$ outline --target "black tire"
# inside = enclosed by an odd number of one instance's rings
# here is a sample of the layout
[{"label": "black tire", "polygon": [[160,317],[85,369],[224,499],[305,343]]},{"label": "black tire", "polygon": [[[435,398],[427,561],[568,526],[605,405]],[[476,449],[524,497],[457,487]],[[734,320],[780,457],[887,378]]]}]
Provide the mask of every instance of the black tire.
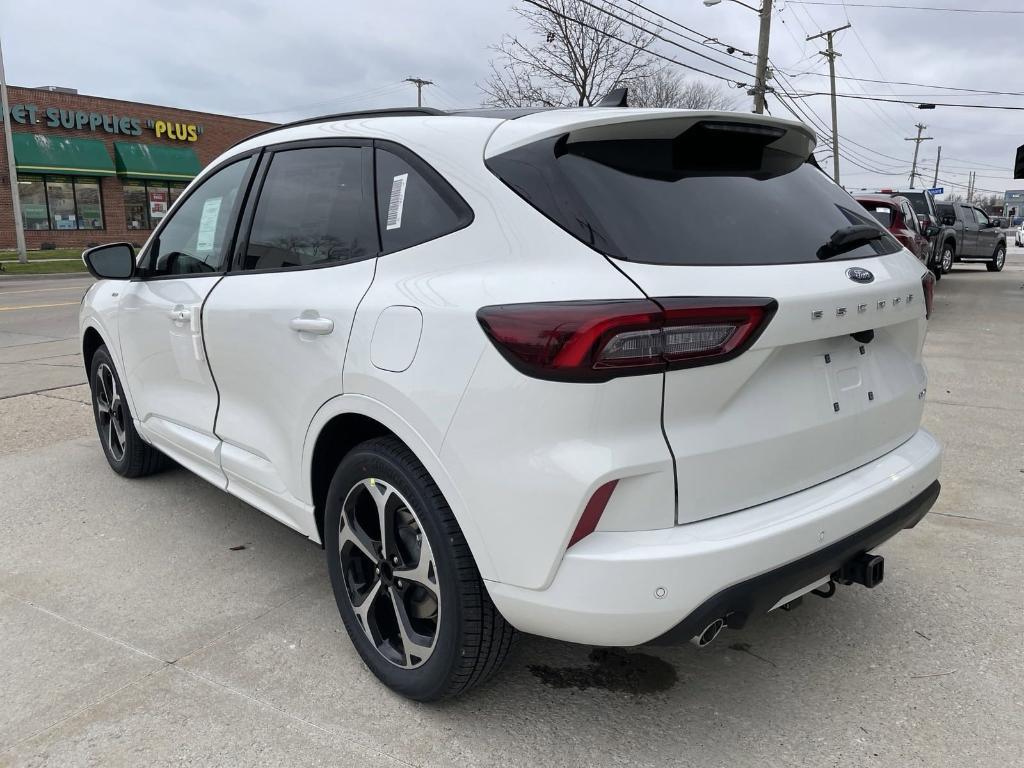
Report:
[{"label": "black tire", "polygon": [[939,262],[941,271],[943,274],[947,274],[952,271],[953,264],[955,260],[955,249],[953,245],[949,243],[944,243],[941,249]]},{"label": "black tire", "polygon": [[[343,459],[332,479],[325,507],[325,544],[329,574],[341,617],[355,648],[369,669],[386,685],[401,695],[419,701],[434,701],[461,693],[491,678],[506,658],[517,635],[513,627],[504,620],[490,599],[467,544],[449,506],[428,472],[405,445],[393,437],[380,437],[359,444]],[[404,641],[414,617],[424,659],[413,654]],[[401,576],[422,568],[434,578],[419,581]],[[401,611],[408,621],[405,634],[399,629]],[[380,528],[388,531],[382,550]],[[433,571],[423,561],[425,556],[432,559]],[[373,562],[366,552],[375,552]]]},{"label": "black tire", "polygon": [[128,405],[121,395],[123,389],[115,366],[105,345],[96,349],[91,362],[89,376],[94,416],[102,449],[111,468],[122,477],[133,478],[154,474],[166,468],[171,463],[168,458],[143,440],[135,429]]},{"label": "black tire", "polygon": [[985,264],[989,272],[1001,272],[1005,264],[1006,248],[1005,244],[999,244],[996,249],[991,260]]}]

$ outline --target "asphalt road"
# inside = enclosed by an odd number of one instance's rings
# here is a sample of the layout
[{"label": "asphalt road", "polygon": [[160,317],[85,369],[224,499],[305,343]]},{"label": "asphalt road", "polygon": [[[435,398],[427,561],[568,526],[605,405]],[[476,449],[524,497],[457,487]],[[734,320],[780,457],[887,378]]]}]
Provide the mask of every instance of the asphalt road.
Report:
[{"label": "asphalt road", "polygon": [[926,352],[930,378],[925,423],[946,444],[942,497],[922,523],[885,545],[886,580],[878,589],[842,588],[832,600],[809,599],[795,612],[772,614],[702,650],[690,647],[606,651],[525,637],[496,681],[462,699],[434,706],[414,705],[389,693],[365,670],[343,633],[320,550],[258,512],[181,470],[138,481],[121,480],[107,469],[92,426],[87,390],[77,363],[74,318],[84,281],[0,281],[0,483],[0,765],[395,765],[980,766],[1021,765],[1024,752],[1024,590],[1024,387],[1024,252],[1013,250],[1003,274],[990,274],[981,266],[964,266],[940,282]]}]

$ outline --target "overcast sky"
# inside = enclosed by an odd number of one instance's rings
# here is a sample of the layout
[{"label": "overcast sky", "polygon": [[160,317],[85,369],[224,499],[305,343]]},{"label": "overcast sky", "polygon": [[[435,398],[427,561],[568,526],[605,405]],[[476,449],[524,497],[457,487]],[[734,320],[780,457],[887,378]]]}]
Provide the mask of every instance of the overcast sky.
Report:
[{"label": "overcast sky", "polygon": [[[330,111],[415,104],[415,89],[402,78],[419,75],[437,83],[424,91],[426,105],[445,107],[479,105],[481,96],[476,84],[486,77],[490,46],[505,32],[521,30],[510,0],[385,0],[379,3],[350,0],[167,0],[30,2],[26,0],[0,0],[0,23],[8,81],[14,85],[68,85],[83,93],[279,121]],[[770,56],[798,92],[827,91],[829,79],[806,72],[828,73],[817,44],[803,42],[807,35],[851,21],[854,27],[836,36],[837,75],[1024,93],[1024,16],[883,9],[821,5],[776,0]],[[942,146],[941,180],[966,185],[967,170],[977,170],[979,191],[1024,187],[1011,179],[1014,149],[1024,142],[1024,111],[942,108],[924,112],[911,106],[839,99],[839,125],[844,143],[841,179],[848,188],[907,184],[916,122],[927,124],[920,160],[930,186],[937,147]],[[757,15],[729,1],[708,9],[700,0],[644,0],[644,5],[701,32],[743,50],[757,50]],[[840,81],[839,92],[924,100],[1024,106],[1024,97],[967,94],[926,88]],[[884,0],[888,3],[993,9],[1023,9],[1020,0]],[[744,77],[661,42],[659,52],[738,80]],[[830,99],[819,95],[804,100],[828,127]],[[736,89],[738,108],[749,110],[749,98]],[[754,65],[721,56],[741,69],[752,71]],[[790,116],[777,102],[771,103],[774,115]],[[846,0],[850,4],[883,0]]]}]

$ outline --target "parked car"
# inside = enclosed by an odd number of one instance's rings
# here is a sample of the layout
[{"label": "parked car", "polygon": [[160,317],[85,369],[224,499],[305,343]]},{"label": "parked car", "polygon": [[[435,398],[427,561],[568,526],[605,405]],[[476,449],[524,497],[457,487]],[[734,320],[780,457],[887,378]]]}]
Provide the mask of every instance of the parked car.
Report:
[{"label": "parked car", "polygon": [[1018,247],[1024,247],[1024,220],[1021,223],[1017,225],[1015,232],[1015,245]]},{"label": "parked car", "polygon": [[[753,114],[580,107],[566,110],[383,111],[304,120],[253,136],[215,160],[181,195],[137,256],[125,242],[89,249],[82,258],[95,277],[80,313],[82,347],[102,449],[113,472],[126,477],[147,475],[174,461],[325,547],[327,567],[343,623],[362,660],[386,685],[415,700],[432,700],[459,693],[490,677],[507,654],[517,630],[572,642],[611,646],[692,640],[698,645],[813,591],[828,597],[839,583],[875,587],[884,577],[876,546],[922,519],[939,493],[940,445],[920,424],[928,381],[921,356],[935,279],[838,186],[808,162],[815,133],[801,124]],[[751,215],[759,221],[756,246],[748,238]]]},{"label": "parked car", "polygon": [[943,252],[947,254],[952,247],[955,261],[984,261],[988,270],[995,272],[1001,271],[1004,267],[1007,246],[1005,233],[981,209],[961,202],[939,204],[939,209],[944,224],[952,230],[952,234],[947,235],[943,243]]},{"label": "parked car", "polygon": [[[910,202],[917,216],[922,231],[934,226],[940,230],[934,235],[929,237],[931,245],[931,250],[928,261],[928,265],[938,279],[950,270],[943,268],[943,259],[946,255],[943,251],[941,246],[948,234],[936,210],[937,202],[931,192],[927,190],[915,189],[887,189],[878,190],[879,194],[904,197]],[[952,263],[948,265],[951,270]]]},{"label": "parked car", "polygon": [[873,195],[857,194],[854,198],[905,247],[927,266],[932,247],[929,237],[933,237],[939,233],[939,227],[932,225],[926,226],[919,221],[917,215],[908,199],[897,195]]}]

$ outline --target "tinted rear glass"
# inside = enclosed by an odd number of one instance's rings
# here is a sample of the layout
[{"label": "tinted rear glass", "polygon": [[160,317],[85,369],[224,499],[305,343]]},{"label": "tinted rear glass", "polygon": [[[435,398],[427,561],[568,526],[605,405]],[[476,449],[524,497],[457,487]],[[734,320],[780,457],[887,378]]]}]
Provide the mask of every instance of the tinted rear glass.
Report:
[{"label": "tinted rear glass", "polygon": [[872,203],[863,203],[864,207],[870,212],[875,219],[885,227],[888,228],[892,221],[894,212],[892,208]]},{"label": "tinted rear glass", "polygon": [[928,216],[930,213],[925,193],[921,192],[901,192],[900,196],[907,198],[911,203],[916,213]]},{"label": "tinted rear glass", "polygon": [[[785,164],[773,159],[761,136],[730,136],[727,144],[704,145],[688,139],[689,130],[672,139],[627,139],[571,143],[566,136],[539,141],[488,159],[488,167],[531,205],[568,232],[600,252],[620,259],[647,263],[689,265],[745,265],[817,262],[817,252],[837,230],[857,224],[879,225],[854,199],[816,168],[799,160]],[[899,251],[898,241],[888,235],[838,256],[833,260],[862,258]]]}]

